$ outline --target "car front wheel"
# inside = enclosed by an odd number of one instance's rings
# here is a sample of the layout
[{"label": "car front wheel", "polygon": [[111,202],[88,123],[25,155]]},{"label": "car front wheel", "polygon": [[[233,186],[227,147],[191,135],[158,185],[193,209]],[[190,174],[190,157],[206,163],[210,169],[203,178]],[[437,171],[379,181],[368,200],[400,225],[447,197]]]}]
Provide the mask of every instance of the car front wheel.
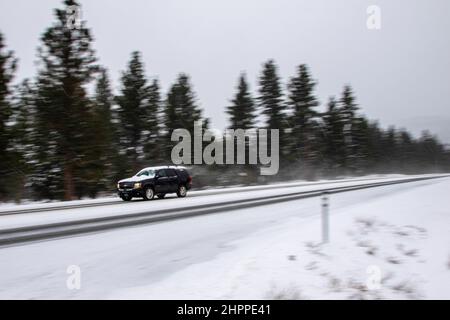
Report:
[{"label": "car front wheel", "polygon": [[152,200],[154,197],[154,193],[153,189],[149,187],[144,190],[144,197],[143,195],[144,200]]},{"label": "car front wheel", "polygon": [[178,188],[177,192],[177,196],[183,198],[181,197],[185,197],[187,193],[187,189],[186,186],[182,185],[181,184]]}]

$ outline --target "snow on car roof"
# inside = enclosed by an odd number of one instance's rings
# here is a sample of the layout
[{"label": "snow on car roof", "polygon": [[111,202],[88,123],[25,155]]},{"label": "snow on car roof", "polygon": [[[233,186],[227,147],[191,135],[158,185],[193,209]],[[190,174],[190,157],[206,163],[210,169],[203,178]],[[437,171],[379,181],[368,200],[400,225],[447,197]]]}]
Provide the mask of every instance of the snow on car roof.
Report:
[{"label": "snow on car roof", "polygon": [[156,166],[152,167],[147,167],[142,169],[141,171],[144,170],[155,170],[171,168],[172,169],[182,169],[187,170],[187,168],[182,166]]}]

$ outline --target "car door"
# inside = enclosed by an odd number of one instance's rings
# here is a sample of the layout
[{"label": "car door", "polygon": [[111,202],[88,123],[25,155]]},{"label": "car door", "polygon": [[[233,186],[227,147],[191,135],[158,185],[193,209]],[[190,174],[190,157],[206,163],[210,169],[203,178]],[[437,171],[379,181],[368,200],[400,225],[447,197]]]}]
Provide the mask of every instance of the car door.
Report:
[{"label": "car door", "polygon": [[168,169],[164,170],[166,171],[168,178],[168,192],[176,192],[178,188],[178,177],[174,169]]},{"label": "car door", "polygon": [[155,192],[158,193],[163,193],[168,192],[168,177],[166,171],[167,170],[161,169],[159,170],[158,170],[155,183]]}]

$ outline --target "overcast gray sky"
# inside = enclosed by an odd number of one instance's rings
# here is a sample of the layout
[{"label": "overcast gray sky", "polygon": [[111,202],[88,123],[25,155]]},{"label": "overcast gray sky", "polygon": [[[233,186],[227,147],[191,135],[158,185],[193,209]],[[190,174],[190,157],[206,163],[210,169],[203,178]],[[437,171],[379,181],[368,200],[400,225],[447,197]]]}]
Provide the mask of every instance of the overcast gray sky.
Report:
[{"label": "overcast gray sky", "polygon": [[[428,128],[445,142],[450,143],[450,18],[450,0],[327,0],[158,0],[130,0],[126,1],[96,0],[82,1],[83,15],[95,38],[94,46],[101,64],[107,67],[116,91],[120,73],[125,67],[133,50],[142,51],[148,77],[159,77],[164,92],[181,71],[191,75],[198,100],[215,127],[222,129],[228,124],[223,110],[234,93],[239,72],[246,71],[252,90],[256,89],[257,79],[263,62],[270,58],[275,59],[279,66],[284,85],[293,74],[297,65],[307,63],[318,82],[317,95],[323,104],[330,95],[339,95],[343,85],[349,83],[354,87],[362,111],[370,118],[379,120],[383,126],[393,125],[409,128],[415,135]],[[52,9],[61,5],[61,0],[0,0],[0,31],[4,33],[8,48],[14,50],[20,60],[17,81],[35,75],[36,48],[41,34],[54,20]],[[381,10],[381,30],[369,30],[366,25],[367,15],[366,10],[369,5],[378,5]]]}]

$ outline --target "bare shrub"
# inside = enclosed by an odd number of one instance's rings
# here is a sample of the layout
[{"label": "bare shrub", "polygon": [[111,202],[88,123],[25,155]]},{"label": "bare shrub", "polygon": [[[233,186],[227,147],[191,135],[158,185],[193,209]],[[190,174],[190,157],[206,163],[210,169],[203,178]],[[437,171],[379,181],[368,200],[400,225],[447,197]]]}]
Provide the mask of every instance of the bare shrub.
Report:
[{"label": "bare shrub", "polygon": [[420,296],[419,295],[415,286],[411,283],[407,281],[403,281],[399,283],[393,286],[392,285],[392,290],[404,295],[408,298],[411,299],[416,299]]},{"label": "bare shrub", "polygon": [[294,286],[290,286],[282,289],[278,289],[274,288],[267,293],[269,294],[266,294],[266,299],[271,300],[303,300],[304,298],[301,294],[300,290],[296,287]]}]

